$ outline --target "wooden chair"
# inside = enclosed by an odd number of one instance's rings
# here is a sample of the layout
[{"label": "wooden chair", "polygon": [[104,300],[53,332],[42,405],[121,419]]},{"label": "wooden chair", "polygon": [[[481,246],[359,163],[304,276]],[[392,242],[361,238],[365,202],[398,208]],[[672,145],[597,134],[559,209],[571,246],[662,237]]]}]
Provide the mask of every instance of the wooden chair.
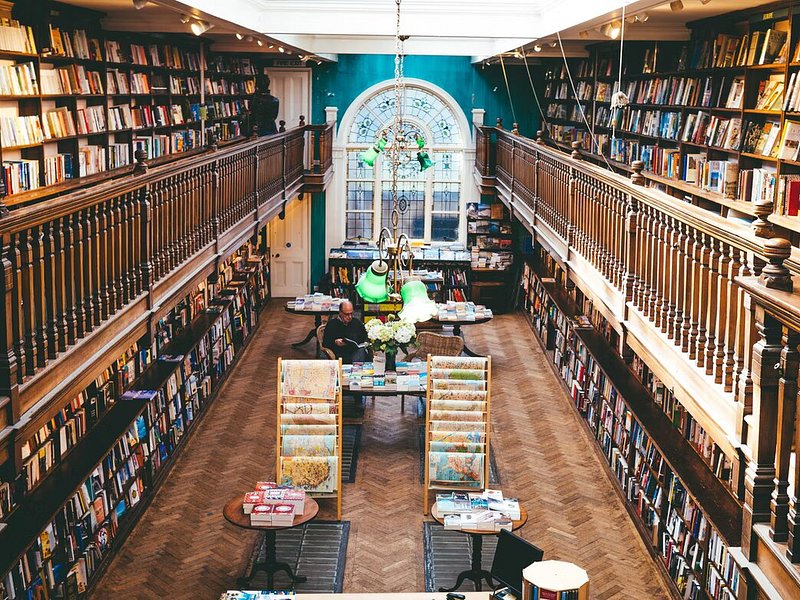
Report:
[{"label": "wooden chair", "polygon": [[416,357],[426,362],[428,354],[435,356],[457,356],[461,354],[464,346],[464,342],[462,338],[458,336],[436,334],[431,332],[424,331],[417,334],[418,347],[413,351],[406,355],[406,362]]},{"label": "wooden chair", "polygon": [[323,323],[317,328],[316,333],[317,340],[320,350],[324,356],[331,360],[337,360],[335,353],[331,349],[327,348],[323,345],[324,335],[326,324],[327,323]]},{"label": "wooden chair", "polygon": [[[460,336],[443,335],[426,331],[417,334],[418,347],[407,355],[404,360],[410,361],[414,358],[418,358],[425,362],[429,354],[433,356],[460,356],[464,346],[464,341]],[[401,411],[404,410],[405,395],[401,395]]]}]

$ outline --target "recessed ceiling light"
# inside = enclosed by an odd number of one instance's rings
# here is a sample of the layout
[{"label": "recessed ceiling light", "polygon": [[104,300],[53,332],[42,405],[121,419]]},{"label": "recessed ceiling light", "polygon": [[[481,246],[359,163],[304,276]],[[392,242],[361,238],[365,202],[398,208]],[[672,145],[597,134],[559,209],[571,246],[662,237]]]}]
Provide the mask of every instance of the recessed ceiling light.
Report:
[{"label": "recessed ceiling light", "polygon": [[538,44],[535,44],[533,48],[535,52],[541,52],[542,50],[542,46]]},{"label": "recessed ceiling light", "polygon": [[140,10],[141,9],[147,4],[149,0],[133,0],[133,5],[136,10]]},{"label": "recessed ceiling light", "polygon": [[200,20],[196,20],[191,23],[190,28],[194,35],[199,36],[211,29],[214,25],[205,21]]},{"label": "recessed ceiling light", "polygon": [[670,4],[670,9],[674,12],[681,11],[684,7],[682,0],[673,0]]}]

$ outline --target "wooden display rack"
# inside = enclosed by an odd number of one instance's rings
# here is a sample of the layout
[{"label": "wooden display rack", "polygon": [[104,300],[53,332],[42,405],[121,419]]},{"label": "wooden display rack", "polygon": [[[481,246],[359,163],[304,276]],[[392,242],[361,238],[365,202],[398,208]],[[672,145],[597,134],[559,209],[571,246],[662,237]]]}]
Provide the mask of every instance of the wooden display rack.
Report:
[{"label": "wooden display rack", "polygon": [[[330,402],[335,404],[336,450],[336,490],[332,493],[320,493],[306,490],[308,495],[315,498],[336,498],[337,504],[337,519],[341,520],[342,512],[342,433],[343,429],[342,414],[342,366],[341,359],[339,359],[335,387],[336,391],[334,397],[330,398]],[[292,360],[286,361],[279,357],[278,361],[277,392],[277,425],[276,448],[276,481],[281,484],[282,476],[282,461],[283,437],[281,428],[282,424],[282,417],[285,413],[283,409],[284,396],[282,392],[283,370],[285,363],[302,362],[312,362]]]},{"label": "wooden display rack", "polygon": [[[424,479],[424,501],[423,512],[427,515],[430,507],[429,496],[429,490],[446,491],[481,491],[488,486],[489,474],[490,413],[491,379],[491,357],[433,357],[428,354],[427,375],[425,444]],[[473,421],[477,428],[482,425],[484,431],[483,474],[480,488],[468,487],[455,482],[451,485],[443,485],[439,483],[432,483],[430,479],[430,452],[432,433],[431,404],[434,393],[434,379],[432,375],[434,368],[447,368],[469,370],[483,370],[483,378],[479,380],[470,380],[483,382],[483,391],[485,391],[485,407],[482,421]],[[447,388],[454,391],[460,390],[470,391],[466,388],[455,387],[460,379],[449,379],[455,385]],[[443,364],[461,364],[457,367],[444,367]],[[442,366],[435,365],[441,361]],[[445,389],[440,387],[436,389]]]}]

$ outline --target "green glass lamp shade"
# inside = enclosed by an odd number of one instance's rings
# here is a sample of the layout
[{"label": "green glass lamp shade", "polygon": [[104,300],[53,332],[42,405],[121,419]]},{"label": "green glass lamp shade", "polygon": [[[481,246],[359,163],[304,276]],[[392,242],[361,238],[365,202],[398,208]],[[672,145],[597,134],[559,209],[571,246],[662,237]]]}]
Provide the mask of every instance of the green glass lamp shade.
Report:
[{"label": "green glass lamp shade", "polygon": [[421,280],[417,279],[407,280],[400,291],[403,302],[403,308],[398,314],[399,318],[414,323],[426,321],[435,316],[438,312],[436,304],[433,300],[429,299],[426,286]]},{"label": "green glass lamp shade", "polygon": [[370,266],[361,276],[355,288],[360,297],[366,302],[375,303],[385,302],[388,298],[387,280],[388,268],[388,264],[379,260],[373,262]]},{"label": "green glass lamp shade", "polygon": [[385,148],[388,142],[386,138],[382,137],[371,147],[363,153],[361,154],[361,158],[368,166],[373,167],[374,163],[378,156]]},{"label": "green glass lamp shade", "polygon": [[420,151],[424,148],[426,142],[424,137],[418,135],[416,138],[416,142]]},{"label": "green glass lamp shade", "polygon": [[424,171],[432,166],[434,162],[430,158],[427,152],[423,151],[417,152],[417,159],[420,165],[420,170]]}]

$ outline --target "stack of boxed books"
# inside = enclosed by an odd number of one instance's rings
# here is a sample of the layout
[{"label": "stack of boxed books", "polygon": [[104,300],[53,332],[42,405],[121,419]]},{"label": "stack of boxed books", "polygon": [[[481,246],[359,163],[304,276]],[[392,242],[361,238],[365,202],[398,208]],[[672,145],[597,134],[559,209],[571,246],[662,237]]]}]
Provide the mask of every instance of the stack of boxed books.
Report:
[{"label": "stack of boxed books", "polygon": [[477,305],[472,302],[465,302],[447,301],[446,303],[438,305],[438,320],[443,321],[473,321],[485,318],[492,318],[492,310],[482,305]]},{"label": "stack of boxed books", "polygon": [[316,293],[312,294],[308,294],[302,297],[296,297],[293,303],[289,303],[296,310],[323,311],[328,311],[337,309],[343,299],[339,298],[334,298],[329,295],[325,295],[321,293]]},{"label": "stack of boxed books", "polygon": [[295,515],[304,513],[305,491],[292,488],[280,487],[274,482],[257,482],[255,490],[245,494],[243,502],[243,512],[250,516],[251,525],[272,526],[291,526]]},{"label": "stack of boxed books", "polygon": [[295,591],[247,590],[228,590],[220,596],[220,600],[291,600],[296,598]]},{"label": "stack of boxed books", "polygon": [[498,531],[502,529],[512,530],[512,520],[520,520],[520,510],[518,501],[513,498],[503,498],[502,492],[498,490],[486,490],[481,493],[462,493],[454,492],[442,494],[437,494],[436,507],[438,513],[441,517],[445,529],[483,531]]}]

